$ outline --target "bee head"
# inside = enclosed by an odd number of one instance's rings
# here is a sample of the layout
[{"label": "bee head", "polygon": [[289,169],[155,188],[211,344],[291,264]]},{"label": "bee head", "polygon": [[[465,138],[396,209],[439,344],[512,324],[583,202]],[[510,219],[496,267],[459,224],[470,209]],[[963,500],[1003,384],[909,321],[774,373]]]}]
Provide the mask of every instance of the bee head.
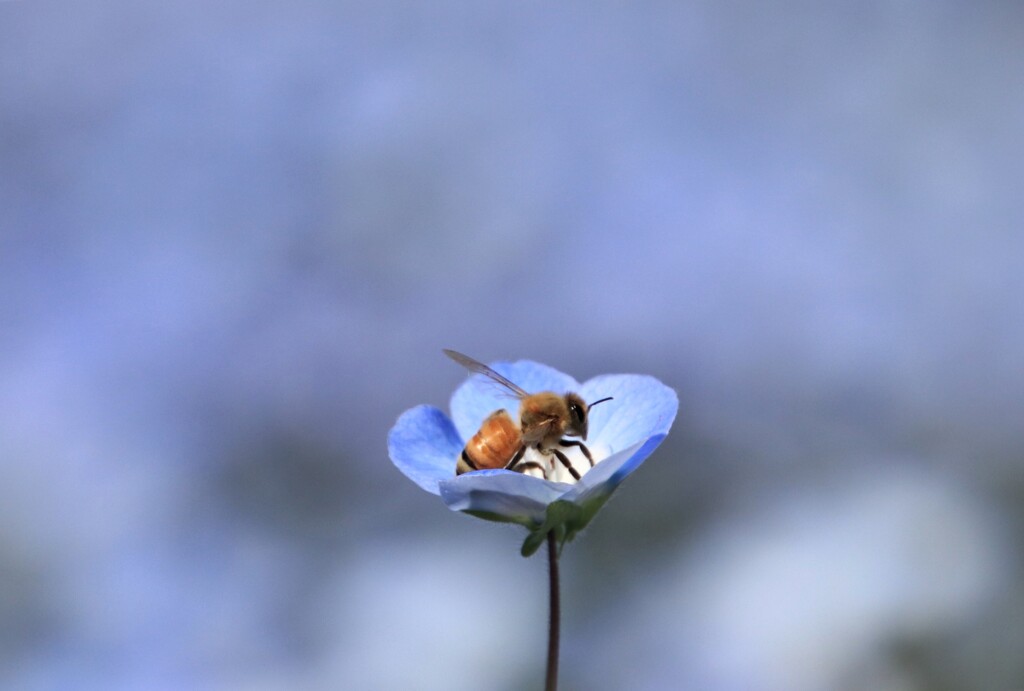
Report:
[{"label": "bee head", "polygon": [[588,430],[588,417],[589,409],[597,404],[608,400],[612,400],[611,397],[605,398],[588,405],[584,401],[580,396],[574,393],[569,393],[565,395],[569,413],[569,423],[567,427],[567,433],[571,436],[577,436],[586,442]]},{"label": "bee head", "polygon": [[566,431],[570,436],[577,436],[581,438],[585,441],[587,437],[588,425],[588,412],[587,405],[580,396],[574,393],[567,393],[565,397],[569,415],[569,421]]}]

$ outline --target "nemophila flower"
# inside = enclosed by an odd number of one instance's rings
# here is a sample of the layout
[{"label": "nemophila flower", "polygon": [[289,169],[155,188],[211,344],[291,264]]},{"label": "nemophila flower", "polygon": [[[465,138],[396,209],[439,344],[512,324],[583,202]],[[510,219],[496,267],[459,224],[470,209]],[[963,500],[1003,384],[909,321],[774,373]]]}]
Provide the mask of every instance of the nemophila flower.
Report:
[{"label": "nemophila flower", "polygon": [[451,397],[451,418],[434,406],[420,405],[402,414],[389,433],[389,454],[395,466],[423,489],[442,498],[449,508],[490,520],[522,524],[531,531],[522,548],[525,557],[534,552],[552,532],[561,545],[585,527],[622,481],[648,457],[666,436],[679,406],[675,392],[653,377],[640,375],[602,375],[582,383],[546,365],[525,361],[492,363],[491,368],[529,393],[551,391],[560,394],[576,391],[587,403],[610,397],[613,399],[590,409],[586,443],[594,461],[593,467],[578,447],[560,448],[580,477],[579,481],[553,456],[541,455],[536,449],[529,449],[523,459],[535,461],[526,473],[502,469],[473,471],[456,476],[456,463],[463,449],[490,413],[503,408],[518,422],[520,401],[483,376],[473,376],[461,385]]}]

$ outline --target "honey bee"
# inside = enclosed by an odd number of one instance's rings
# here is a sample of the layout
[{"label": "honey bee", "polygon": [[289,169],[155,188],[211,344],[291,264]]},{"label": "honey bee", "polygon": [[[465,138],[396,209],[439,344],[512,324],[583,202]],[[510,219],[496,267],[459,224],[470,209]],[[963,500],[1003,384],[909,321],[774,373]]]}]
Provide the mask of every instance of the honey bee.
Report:
[{"label": "honey bee", "polygon": [[[506,389],[520,401],[518,426],[504,409],[497,409],[485,419],[477,433],[468,441],[456,464],[456,475],[474,470],[503,468],[521,472],[538,468],[546,479],[547,473],[544,465],[536,461],[523,459],[526,450],[531,447],[544,456],[554,456],[577,481],[582,477],[560,448],[578,447],[593,467],[594,461],[590,452],[583,442],[587,439],[589,410],[595,405],[613,399],[609,396],[588,405],[577,393],[557,394],[553,392],[529,393],[486,365],[456,351],[445,349],[444,353],[472,372],[484,375]],[[581,441],[565,439],[564,436],[579,437]]]}]

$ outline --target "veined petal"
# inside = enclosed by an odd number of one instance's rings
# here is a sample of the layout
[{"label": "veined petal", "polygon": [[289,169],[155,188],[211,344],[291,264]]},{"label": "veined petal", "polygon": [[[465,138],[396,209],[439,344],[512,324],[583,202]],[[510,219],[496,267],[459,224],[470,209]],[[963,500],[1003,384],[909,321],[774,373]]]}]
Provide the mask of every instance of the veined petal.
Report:
[{"label": "veined petal", "polygon": [[483,470],[440,481],[440,495],[450,509],[475,513],[529,526],[543,522],[547,506],[568,491],[571,486],[561,483],[552,482],[506,470]]},{"label": "veined petal", "polygon": [[588,403],[611,395],[614,399],[594,407],[589,416],[589,441],[595,445],[604,444],[614,453],[655,436],[667,434],[679,408],[676,392],[655,378],[644,375],[618,374],[598,376],[584,383],[579,392]]},{"label": "veined petal", "polygon": [[404,412],[389,433],[388,442],[389,455],[393,463],[408,477],[428,492],[439,494],[439,482],[454,475],[457,456],[463,447],[463,443],[451,420],[440,410],[433,406],[421,405]]},{"label": "veined petal", "polygon": [[[478,430],[483,420],[491,413],[500,408],[506,409],[514,419],[518,419],[518,400],[502,386],[481,375],[474,375],[458,387],[451,398],[450,406],[455,427],[463,439],[469,440]],[[580,390],[580,385],[575,379],[548,366],[527,360],[513,362],[496,362],[489,366],[529,393],[552,391],[559,393]]]}]

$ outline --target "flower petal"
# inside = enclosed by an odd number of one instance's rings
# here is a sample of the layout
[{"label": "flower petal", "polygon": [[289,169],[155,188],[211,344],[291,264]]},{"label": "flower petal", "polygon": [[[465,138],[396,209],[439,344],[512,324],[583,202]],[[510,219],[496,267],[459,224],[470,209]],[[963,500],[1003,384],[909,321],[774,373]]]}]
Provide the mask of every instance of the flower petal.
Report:
[{"label": "flower petal", "polygon": [[589,441],[595,445],[603,444],[609,446],[613,454],[655,436],[667,434],[676,415],[678,407],[678,399],[674,390],[666,386],[655,378],[644,375],[619,374],[598,376],[584,383],[580,390],[581,396],[588,402],[611,396],[614,400],[595,406],[589,416]]},{"label": "flower petal", "polygon": [[450,509],[480,514],[492,519],[499,519],[531,526],[543,522],[548,505],[566,493],[570,486],[565,484],[552,482],[506,470],[483,470],[444,480],[440,484],[440,495]]},{"label": "flower petal", "polygon": [[457,456],[463,447],[463,443],[451,421],[441,410],[431,406],[423,405],[412,408],[402,414],[389,433],[388,448],[390,459],[404,474],[428,492],[439,494],[438,482],[454,475]]},{"label": "flower petal", "polygon": [[[457,388],[451,399],[450,406],[455,427],[463,438],[468,440],[478,431],[483,420],[491,413],[500,408],[507,409],[514,419],[518,419],[518,402],[515,396],[481,374],[470,378]],[[529,393],[552,391],[559,393],[580,390],[580,385],[575,379],[548,366],[527,360],[513,362],[496,362],[489,366]]]},{"label": "flower petal", "polygon": [[666,435],[658,434],[618,452],[603,460],[587,473],[583,477],[563,498],[572,502],[583,505],[597,498],[609,496],[625,478],[637,468],[660,444]]}]

